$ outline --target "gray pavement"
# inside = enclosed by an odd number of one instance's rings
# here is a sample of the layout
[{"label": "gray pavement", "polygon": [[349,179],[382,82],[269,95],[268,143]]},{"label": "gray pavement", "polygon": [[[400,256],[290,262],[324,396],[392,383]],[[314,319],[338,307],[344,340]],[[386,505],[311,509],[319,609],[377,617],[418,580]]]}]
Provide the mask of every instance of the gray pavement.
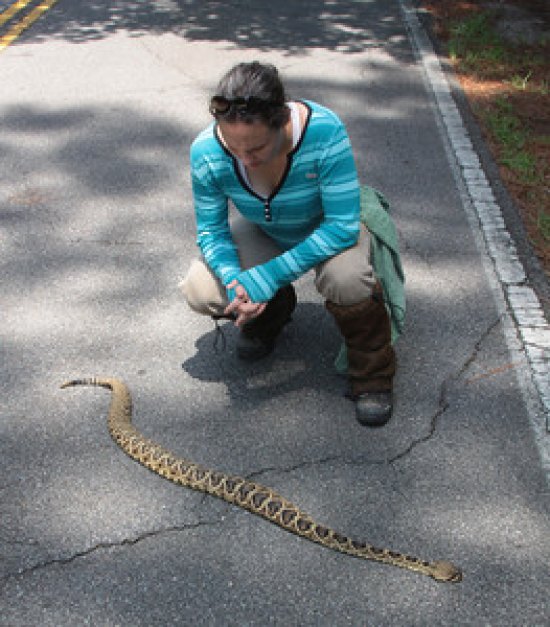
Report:
[{"label": "gray pavement", "polygon": [[[518,279],[515,252],[490,237],[478,211],[485,209],[494,226],[498,207],[491,198],[475,201],[468,162],[457,152],[461,123],[414,15],[398,2],[231,2],[60,2],[0,56],[0,186],[2,309],[0,480],[0,625],[547,625],[549,576],[548,449],[544,395],[547,327],[515,324],[527,301],[510,298],[529,282]],[[308,275],[298,282],[299,306],[273,357],[253,366],[240,364],[234,353],[234,329],[226,325],[227,351],[215,353],[213,324],[188,312],[175,285],[196,253],[187,154],[191,139],[208,121],[205,100],[222,72],[237,61],[257,59],[278,64],[293,96],[317,100],[337,110],[348,126],[362,179],[389,196],[400,235],[408,292],[407,330],[396,346],[399,359],[395,416],[381,431],[360,428],[331,364],[340,340]],[[130,460],[111,442],[105,425],[109,393],[94,388],[58,389],[64,379],[82,375],[122,377],[133,391],[136,427],[177,453],[217,469],[247,476],[272,486],[319,520],[349,535],[429,559],[449,558],[464,569],[463,583],[449,585],[391,567],[349,558],[299,539],[242,510],[166,482]]]}]

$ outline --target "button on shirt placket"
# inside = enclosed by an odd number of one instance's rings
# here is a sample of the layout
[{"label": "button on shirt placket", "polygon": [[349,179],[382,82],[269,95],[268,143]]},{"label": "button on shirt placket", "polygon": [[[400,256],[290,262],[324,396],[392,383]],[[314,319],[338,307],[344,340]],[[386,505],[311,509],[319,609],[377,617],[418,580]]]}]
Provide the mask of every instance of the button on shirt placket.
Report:
[{"label": "button on shirt placket", "polygon": [[271,222],[272,220],[272,215],[271,211],[270,200],[265,198],[264,203],[264,215],[266,222]]}]

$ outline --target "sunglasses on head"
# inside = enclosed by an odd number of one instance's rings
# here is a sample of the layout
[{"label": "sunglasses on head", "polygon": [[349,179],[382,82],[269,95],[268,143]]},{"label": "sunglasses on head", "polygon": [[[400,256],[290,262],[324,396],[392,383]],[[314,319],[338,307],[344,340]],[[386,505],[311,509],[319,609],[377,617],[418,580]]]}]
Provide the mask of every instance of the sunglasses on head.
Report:
[{"label": "sunglasses on head", "polygon": [[231,99],[221,96],[214,96],[210,102],[209,110],[211,114],[215,116],[219,115],[223,115],[227,113],[231,110],[239,114],[255,113],[266,109],[273,106],[271,102],[263,99],[251,96],[247,97],[239,97]]}]

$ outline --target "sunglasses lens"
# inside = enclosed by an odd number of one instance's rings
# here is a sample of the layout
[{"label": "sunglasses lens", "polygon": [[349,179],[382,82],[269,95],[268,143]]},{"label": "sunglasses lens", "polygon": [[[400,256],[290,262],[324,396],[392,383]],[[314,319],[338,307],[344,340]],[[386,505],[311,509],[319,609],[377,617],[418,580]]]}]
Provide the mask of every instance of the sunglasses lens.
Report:
[{"label": "sunglasses lens", "polygon": [[250,99],[237,98],[231,101],[231,105],[239,115],[244,115],[254,110],[251,106]]},{"label": "sunglasses lens", "polygon": [[250,97],[246,99],[241,99],[242,101],[237,104],[237,109],[241,112],[246,113],[250,113],[254,114],[261,110],[266,108],[267,102],[263,100],[254,97]]},{"label": "sunglasses lens", "polygon": [[224,97],[215,96],[211,99],[209,110],[214,115],[222,115],[230,109],[231,105],[231,101]]},{"label": "sunglasses lens", "polygon": [[248,113],[256,113],[269,106],[269,102],[255,97],[248,97],[246,98],[240,97],[233,99],[229,99],[222,96],[216,96],[211,99],[209,110],[212,115],[224,115],[231,109],[240,115],[245,115]]}]

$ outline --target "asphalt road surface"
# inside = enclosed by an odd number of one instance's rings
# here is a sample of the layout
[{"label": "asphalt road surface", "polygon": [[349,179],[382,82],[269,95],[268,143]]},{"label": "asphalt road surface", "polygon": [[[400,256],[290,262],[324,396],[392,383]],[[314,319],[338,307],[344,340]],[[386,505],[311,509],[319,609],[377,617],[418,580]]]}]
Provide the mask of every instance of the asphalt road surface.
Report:
[{"label": "asphalt road surface", "polygon": [[[58,1],[0,53],[1,386],[0,457],[0,625],[542,625],[548,622],[549,559],[547,395],[548,334],[490,193],[494,182],[485,177],[444,77],[410,5],[396,1],[223,2],[182,0],[98,2]],[[252,366],[238,362],[234,350],[235,329],[225,324],[226,351],[215,351],[213,323],[188,311],[176,286],[196,252],[188,162],[189,142],[210,121],[205,103],[222,72],[240,60],[272,61],[280,68],[292,97],[314,99],[336,110],[348,126],[361,179],[386,193],[399,232],[407,283],[407,330],[396,346],[399,361],[394,418],[379,431],[360,427],[332,364],[341,340],[308,275],[298,281],[299,305],[273,356]],[[133,462],[112,442],[106,428],[109,392],[98,388],[58,389],[66,378],[94,375],[117,376],[133,391],[136,428],[183,457],[272,486],[319,521],[353,537],[432,560],[449,558],[463,569],[463,582],[448,585],[392,566],[354,559],[312,544],[238,508],[169,483]]]}]

